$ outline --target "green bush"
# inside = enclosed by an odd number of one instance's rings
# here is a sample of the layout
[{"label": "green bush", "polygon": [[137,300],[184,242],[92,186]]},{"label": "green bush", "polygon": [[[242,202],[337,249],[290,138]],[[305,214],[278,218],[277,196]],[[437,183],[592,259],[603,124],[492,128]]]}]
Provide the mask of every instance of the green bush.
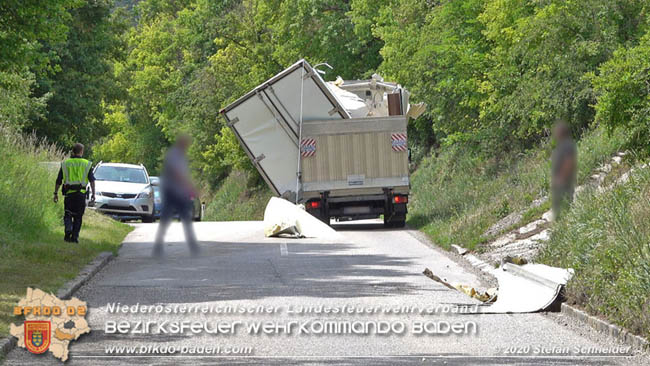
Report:
[{"label": "green bush", "polygon": [[589,312],[602,315],[637,334],[650,339],[650,244],[650,169],[646,168],[635,172],[629,182],[604,193],[588,192],[580,196],[573,205],[571,210],[556,223],[552,230],[550,242],[540,256],[540,260],[551,265],[571,268],[575,269],[575,275],[567,287],[567,294],[570,301],[586,308]]},{"label": "green bush", "polygon": [[267,203],[273,194],[270,191],[265,184],[251,179],[259,177],[246,172],[238,171],[233,171],[223,182],[212,199],[208,204],[205,211],[205,219],[212,221],[234,221],[261,220]]}]

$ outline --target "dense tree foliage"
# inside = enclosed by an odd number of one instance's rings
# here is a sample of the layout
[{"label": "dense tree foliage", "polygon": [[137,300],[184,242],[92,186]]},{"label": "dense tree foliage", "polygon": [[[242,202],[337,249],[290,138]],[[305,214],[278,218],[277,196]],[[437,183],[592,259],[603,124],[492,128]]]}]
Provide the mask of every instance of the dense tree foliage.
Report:
[{"label": "dense tree foliage", "polygon": [[120,34],[124,28],[112,18],[113,2],[109,0],[90,0],[10,1],[0,3],[0,96],[0,122],[28,132],[34,131],[40,136],[66,147],[75,141],[93,142],[108,132],[103,126],[104,104],[120,96],[120,90],[116,87],[113,73],[113,64],[115,59],[120,57]]},{"label": "dense tree foliage", "polygon": [[39,96],[51,94],[47,106],[46,118],[35,120],[28,127],[35,130],[40,135],[68,147],[77,141],[93,142],[107,133],[102,123],[104,111],[101,103],[109,103],[119,97],[121,93],[114,80],[112,66],[115,59],[120,57],[121,44],[117,35],[125,28],[118,23],[112,21],[110,14],[112,3],[106,0],[94,0],[70,11],[72,17],[66,42],[45,46],[58,55],[57,72],[52,75],[44,75],[39,78],[35,94]]},{"label": "dense tree foliage", "polygon": [[25,66],[41,69],[51,65],[52,59],[56,57],[56,53],[51,53],[43,50],[43,44],[46,42],[51,44],[64,42],[67,36],[69,23],[72,17],[70,10],[81,5],[82,0],[51,0],[47,1],[31,0],[3,0],[0,4],[0,62],[0,70],[22,71]]},{"label": "dense tree foliage", "polygon": [[[349,2],[340,0],[324,1],[303,0],[297,1],[261,0],[225,1],[209,0],[179,1],[160,1],[146,0],[135,7],[130,21],[135,24],[125,36],[128,46],[126,58],[115,67],[118,78],[128,92],[127,96],[109,108],[106,120],[112,131],[96,149],[98,158],[146,163],[153,170],[159,166],[160,152],[180,132],[189,132],[196,140],[191,152],[195,168],[207,182],[216,184],[233,168],[251,169],[250,164],[240,149],[233,135],[219,116],[219,110],[257,85],[302,57],[314,62],[327,62],[336,68],[336,73],[327,77],[334,78],[339,74],[348,77],[359,77],[378,67],[381,60],[378,51],[381,40],[371,35],[358,36],[353,21],[347,14],[352,10]],[[124,151],[121,141],[152,141],[154,145],[133,143],[128,152]]]},{"label": "dense tree foliage", "polygon": [[93,146],[95,159],[145,163],[152,172],[159,167],[162,152],[179,132],[188,132],[196,138],[190,154],[197,174],[208,184],[216,185],[233,169],[252,169],[233,136],[219,116],[220,109],[275,73],[303,57],[314,63],[327,62],[335,68],[325,78],[364,78],[376,72],[411,89],[414,100],[428,103],[427,113],[410,124],[411,140],[418,152],[459,143],[489,155],[528,149],[548,134],[549,127],[558,119],[567,120],[578,134],[595,123],[630,130],[636,144],[647,144],[650,125],[648,114],[649,1],[645,0],[139,0],[54,0],[46,2],[8,0],[0,4],[0,117],[4,123],[48,137],[64,146],[77,139]]},{"label": "dense tree foliage", "polygon": [[645,149],[645,153],[650,154],[650,105],[650,31],[643,36],[640,43],[636,46],[628,49],[622,47],[616,51],[611,59],[601,66],[599,75],[594,78],[595,89],[599,96],[596,108],[597,112],[596,117],[597,121],[604,124],[611,130],[618,128],[623,128],[629,131],[634,144]]},{"label": "dense tree foliage", "polygon": [[35,81],[34,74],[27,71],[19,73],[13,73],[0,71],[0,123],[17,129],[21,129],[30,123],[32,119],[42,118],[46,104],[47,97],[36,98],[30,96]]},{"label": "dense tree foliage", "polygon": [[[567,120],[578,132],[593,121],[596,100],[590,75],[597,72],[600,65],[611,57],[614,49],[636,43],[647,21],[647,1],[616,1],[594,0],[566,1],[479,0],[430,2],[411,0],[396,2],[386,10],[389,19],[374,30],[386,43],[381,52],[384,58],[380,69],[413,90],[415,97],[429,103],[428,119],[416,122],[419,131],[429,134],[431,129],[448,143],[465,142],[479,146],[488,153],[528,146],[548,133],[548,127],[558,119]],[[408,10],[414,10],[412,17],[404,17]]]}]

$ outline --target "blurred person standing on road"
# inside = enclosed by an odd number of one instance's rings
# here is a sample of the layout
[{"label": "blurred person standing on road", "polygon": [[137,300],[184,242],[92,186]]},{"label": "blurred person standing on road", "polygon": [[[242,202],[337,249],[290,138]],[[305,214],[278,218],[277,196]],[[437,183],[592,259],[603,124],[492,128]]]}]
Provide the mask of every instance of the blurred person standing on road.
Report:
[{"label": "blurred person standing on road", "polygon": [[569,126],[563,121],[558,121],[553,128],[553,134],[556,144],[552,154],[551,181],[552,208],[554,219],[557,219],[564,210],[569,206],[573,199],[574,192],[577,176],[577,150],[575,142],[572,138]]},{"label": "blurred person standing on road", "polygon": [[62,194],[65,196],[64,201],[64,220],[65,232],[64,241],[78,243],[78,239],[82,223],[82,219],[86,205],[86,190],[89,182],[92,189],[91,203],[95,201],[95,179],[91,170],[92,162],[82,158],[84,151],[84,145],[77,143],[73,146],[71,157],[63,161],[56,180],[53,201],[58,203],[58,189],[62,186]]},{"label": "blurred person standing on road", "polygon": [[193,206],[192,197],[196,195],[196,190],[191,180],[188,160],[186,154],[192,142],[191,137],[184,134],[178,137],[175,143],[168,151],[165,157],[160,183],[161,185],[161,200],[162,206],[160,222],[156,235],[152,256],[159,258],[164,255],[163,245],[164,241],[164,237],[174,213],[178,213],[183,225],[186,240],[192,255],[197,257],[199,250],[192,224],[192,208]]}]

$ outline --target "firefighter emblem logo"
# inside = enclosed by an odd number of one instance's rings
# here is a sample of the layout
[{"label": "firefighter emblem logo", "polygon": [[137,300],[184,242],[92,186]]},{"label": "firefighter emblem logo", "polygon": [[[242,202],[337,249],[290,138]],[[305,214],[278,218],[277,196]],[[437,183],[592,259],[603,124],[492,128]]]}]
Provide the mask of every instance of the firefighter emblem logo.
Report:
[{"label": "firefighter emblem logo", "polygon": [[25,346],[31,353],[40,354],[48,350],[50,344],[51,334],[51,325],[50,321],[24,321]]}]

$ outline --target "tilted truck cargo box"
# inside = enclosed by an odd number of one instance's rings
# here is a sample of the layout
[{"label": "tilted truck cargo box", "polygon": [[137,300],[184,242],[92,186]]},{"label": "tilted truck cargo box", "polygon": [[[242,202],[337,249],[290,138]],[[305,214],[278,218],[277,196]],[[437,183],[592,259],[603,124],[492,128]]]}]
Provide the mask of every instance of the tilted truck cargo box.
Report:
[{"label": "tilted truck cargo box", "polygon": [[[407,135],[407,119],[400,106],[397,116],[353,118],[345,108],[352,102],[357,106],[365,101],[352,94],[341,95],[342,91],[324,82],[317,71],[305,61],[301,60],[256,88],[221,111],[251,160],[274,193],[297,203],[305,203],[307,211],[328,223],[330,218],[345,219],[375,218],[383,215],[388,226],[404,226],[409,189]],[[402,100],[402,87],[395,96]]]},{"label": "tilted truck cargo box", "polygon": [[306,61],[301,60],[262,84],[221,111],[243,148],[273,192],[278,195],[284,195],[288,192],[295,193],[298,168],[298,139],[302,108],[302,121],[340,119],[345,119],[350,117],[319,75]]}]

